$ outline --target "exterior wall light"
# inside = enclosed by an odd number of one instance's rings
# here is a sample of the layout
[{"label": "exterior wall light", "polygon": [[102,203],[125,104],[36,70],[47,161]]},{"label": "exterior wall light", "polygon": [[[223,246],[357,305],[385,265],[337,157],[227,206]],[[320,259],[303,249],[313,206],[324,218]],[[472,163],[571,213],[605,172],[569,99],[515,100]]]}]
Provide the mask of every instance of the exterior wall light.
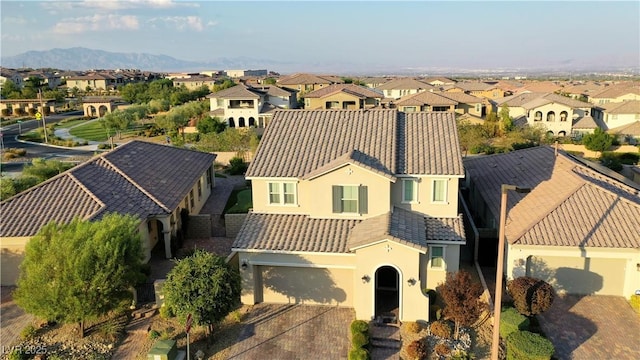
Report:
[{"label": "exterior wall light", "polygon": [[370,280],[371,279],[370,276],[369,276],[365,274],[366,275],[363,275],[361,279],[363,283],[368,283]]},{"label": "exterior wall light", "polygon": [[244,270],[246,270],[248,268],[248,264],[247,260],[243,260],[241,265],[241,269]]},{"label": "exterior wall light", "polygon": [[417,282],[415,278],[411,278],[407,280],[407,282],[409,285],[410,286],[414,286],[416,283]]}]

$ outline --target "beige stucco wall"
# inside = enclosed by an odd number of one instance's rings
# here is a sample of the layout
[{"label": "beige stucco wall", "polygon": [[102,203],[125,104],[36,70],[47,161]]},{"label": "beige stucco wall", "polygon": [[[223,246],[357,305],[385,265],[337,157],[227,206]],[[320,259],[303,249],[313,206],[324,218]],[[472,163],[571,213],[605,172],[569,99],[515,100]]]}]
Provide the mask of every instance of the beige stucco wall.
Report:
[{"label": "beige stucco wall", "polygon": [[[319,218],[354,218],[363,219],[390,212],[390,180],[382,177],[368,170],[350,164],[341,167],[319,177],[309,180],[297,181],[297,205],[268,205],[268,184],[270,180],[262,178],[252,178],[253,212],[264,213],[275,213],[304,214]],[[362,185],[368,187],[368,214],[332,214],[332,185]],[[282,181],[286,179],[274,179],[273,181]],[[289,181],[296,182],[295,178]]]},{"label": "beige stucco wall", "polygon": [[[549,131],[553,131],[554,135],[558,135],[563,130],[567,136],[571,134],[572,125],[572,121],[574,113],[581,117],[584,113],[584,111],[578,111],[567,106],[555,103],[552,103],[531,109],[528,113],[528,121],[529,125],[533,126],[537,124],[542,124]],[[552,111],[555,113],[555,121],[547,121],[547,114]],[[567,111],[567,121],[560,121],[560,112]],[[542,112],[542,121],[534,121],[535,115],[538,111]]]},{"label": "beige stucco wall", "polygon": [[[509,245],[505,265],[508,278],[518,277],[526,274],[527,260],[528,256],[535,256],[536,260],[528,266],[541,277],[546,277],[558,290],[579,293],[591,293],[605,295],[629,296],[636,290],[640,289],[640,272],[637,268],[637,264],[640,263],[640,249],[579,248],[575,247],[533,246]],[[567,274],[573,276],[567,281]]]},{"label": "beige stucco wall", "polygon": [[[587,150],[584,145],[574,144],[559,144],[560,149],[567,151],[571,151],[582,152],[585,157],[594,158],[600,158],[600,153],[598,152]],[[638,147],[631,145],[622,145],[618,146],[612,147],[607,151],[611,151],[619,153],[627,152],[634,153],[638,153]]]},{"label": "beige stucco wall", "polygon": [[426,282],[423,288],[434,289],[446,280],[446,272],[455,272],[459,270],[460,246],[451,244],[431,244],[434,246],[444,246],[444,251],[445,267],[442,269],[431,268],[430,257],[429,252],[421,257],[421,271],[426,275]]},{"label": "beige stucco wall", "polygon": [[606,126],[606,130],[622,126],[636,122],[638,119],[636,120],[637,114],[609,114],[605,112],[603,115],[603,120]]},{"label": "beige stucco wall", "polygon": [[[305,108],[310,109],[315,109],[319,108],[324,109],[328,109],[325,104],[328,102],[338,102],[338,106],[333,109],[360,109],[360,100],[358,97],[345,93],[338,93],[327,96],[320,98],[305,98]],[[353,102],[356,104],[347,107],[343,107],[343,102]],[[306,105],[307,99],[309,103],[308,108]]]},{"label": "beige stucco wall", "polygon": [[0,258],[1,280],[1,286],[11,286],[15,285],[19,274],[19,266],[24,257],[24,251],[26,243],[30,240],[30,237],[15,237],[11,238],[3,237],[0,240]]},{"label": "beige stucco wall", "polygon": [[[406,178],[418,179],[417,202],[403,203],[403,178],[399,178],[396,182],[391,184],[391,203],[399,207],[425,214],[432,217],[457,217],[458,213],[458,184],[459,178],[448,178],[433,176],[414,176]],[[447,179],[447,199],[446,203],[436,203],[432,202],[433,182],[434,179]]]},{"label": "beige stucco wall", "polygon": [[[426,280],[421,272],[421,254],[419,250],[387,240],[356,250],[354,280],[354,307],[357,319],[370,320],[375,314],[375,300],[376,270],[383,266],[391,266],[399,272],[399,321],[415,321],[419,320],[428,321],[429,311],[429,300],[423,291]],[[364,274],[371,279],[367,282],[361,281]],[[408,279],[416,279],[415,285],[410,285]]]}]

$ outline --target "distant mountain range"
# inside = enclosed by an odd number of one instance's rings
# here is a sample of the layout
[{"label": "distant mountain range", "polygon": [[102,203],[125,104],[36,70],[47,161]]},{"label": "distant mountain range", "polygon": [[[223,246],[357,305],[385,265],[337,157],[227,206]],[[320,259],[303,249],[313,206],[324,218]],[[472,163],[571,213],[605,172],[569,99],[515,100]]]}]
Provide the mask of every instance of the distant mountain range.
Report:
[{"label": "distant mountain range", "polygon": [[[243,57],[223,57],[201,62],[181,60],[165,55],[157,55],[145,53],[120,53],[77,47],[65,49],[56,48],[44,51],[30,51],[17,55],[0,58],[0,65],[9,68],[52,68],[64,70],[115,69],[121,68],[163,72],[181,72],[211,70],[250,69],[266,69],[284,74],[296,72],[323,73],[341,75],[407,75],[490,76],[550,74],[570,74],[575,75],[597,71],[603,71],[639,75],[640,71],[637,61],[622,60],[606,54],[588,62],[581,59],[564,61],[560,63],[538,63],[536,67],[530,64],[519,67],[506,68],[484,68],[480,67],[468,68],[453,65],[443,66],[428,65],[408,67],[404,66],[363,64],[335,61],[327,63],[317,62],[302,63]],[[610,64],[629,64],[626,66],[615,66]]]},{"label": "distant mountain range", "polygon": [[151,71],[165,72],[182,71],[217,70],[234,69],[272,69],[280,67],[286,67],[294,64],[279,62],[263,59],[255,59],[246,57],[226,58],[219,58],[205,62],[198,62],[182,60],[165,55],[158,55],[143,53],[120,53],[97,50],[79,47],[64,49],[57,48],[44,51],[30,51],[13,56],[1,57],[0,63],[3,67],[12,68],[51,68],[68,70],[106,69],[129,68]]}]

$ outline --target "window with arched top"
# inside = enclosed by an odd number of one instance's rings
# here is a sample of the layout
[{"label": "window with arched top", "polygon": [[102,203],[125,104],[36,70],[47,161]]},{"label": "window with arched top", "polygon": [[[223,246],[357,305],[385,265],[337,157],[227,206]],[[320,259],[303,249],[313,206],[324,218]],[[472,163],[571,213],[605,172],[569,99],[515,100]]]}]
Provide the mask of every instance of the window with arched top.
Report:
[{"label": "window with arched top", "polygon": [[244,117],[240,117],[238,120],[238,127],[244,127],[246,126]]},{"label": "window with arched top", "polygon": [[235,122],[233,117],[230,117],[228,120],[228,126],[231,128],[235,128]]},{"label": "window with arched top", "polygon": [[547,121],[550,122],[556,121],[555,120],[555,112],[551,111],[550,110],[547,114]]},{"label": "window with arched top", "polygon": [[560,121],[562,122],[567,121],[568,115],[568,114],[566,111],[562,111],[560,114]]},{"label": "window with arched top", "polygon": [[558,134],[559,136],[564,137],[566,136],[566,131],[560,131]]},{"label": "window with arched top", "polygon": [[253,126],[255,125],[255,119],[252,117],[251,116],[248,120],[248,126],[252,127]]},{"label": "window with arched top", "polygon": [[535,114],[534,119],[534,121],[542,121],[542,117],[543,115],[541,111],[537,111]]}]

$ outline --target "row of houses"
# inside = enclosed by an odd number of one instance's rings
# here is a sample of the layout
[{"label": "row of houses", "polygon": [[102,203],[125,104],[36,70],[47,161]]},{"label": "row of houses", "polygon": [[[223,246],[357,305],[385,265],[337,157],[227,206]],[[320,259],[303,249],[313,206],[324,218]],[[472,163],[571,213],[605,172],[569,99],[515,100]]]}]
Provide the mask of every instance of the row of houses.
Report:
[{"label": "row of houses", "polygon": [[[335,305],[355,308],[356,318],[367,320],[391,314],[402,321],[429,320],[429,298],[425,291],[444,281],[447,272],[457,271],[462,261],[471,261],[488,249],[495,255],[499,251],[495,240],[500,210],[500,185],[512,184],[533,189],[527,194],[511,194],[507,205],[505,277],[511,278],[526,274],[546,278],[559,292],[627,296],[640,288],[640,185],[617,177],[614,173],[550,147],[538,147],[501,154],[462,158],[453,111],[402,112],[395,109],[374,108],[350,110],[276,110],[245,176],[251,183],[253,206],[234,241],[228,261],[239,269],[242,279],[242,303],[251,304],[262,302]],[[148,255],[153,247],[161,246],[167,258],[171,256],[171,235],[181,227],[178,214],[184,209],[197,214],[215,184],[212,167],[215,155],[134,140],[0,203],[0,237],[2,252],[2,285],[12,284],[26,242],[49,220],[68,221],[75,215],[91,221],[110,211],[136,214],[141,220],[140,229]]]}]

